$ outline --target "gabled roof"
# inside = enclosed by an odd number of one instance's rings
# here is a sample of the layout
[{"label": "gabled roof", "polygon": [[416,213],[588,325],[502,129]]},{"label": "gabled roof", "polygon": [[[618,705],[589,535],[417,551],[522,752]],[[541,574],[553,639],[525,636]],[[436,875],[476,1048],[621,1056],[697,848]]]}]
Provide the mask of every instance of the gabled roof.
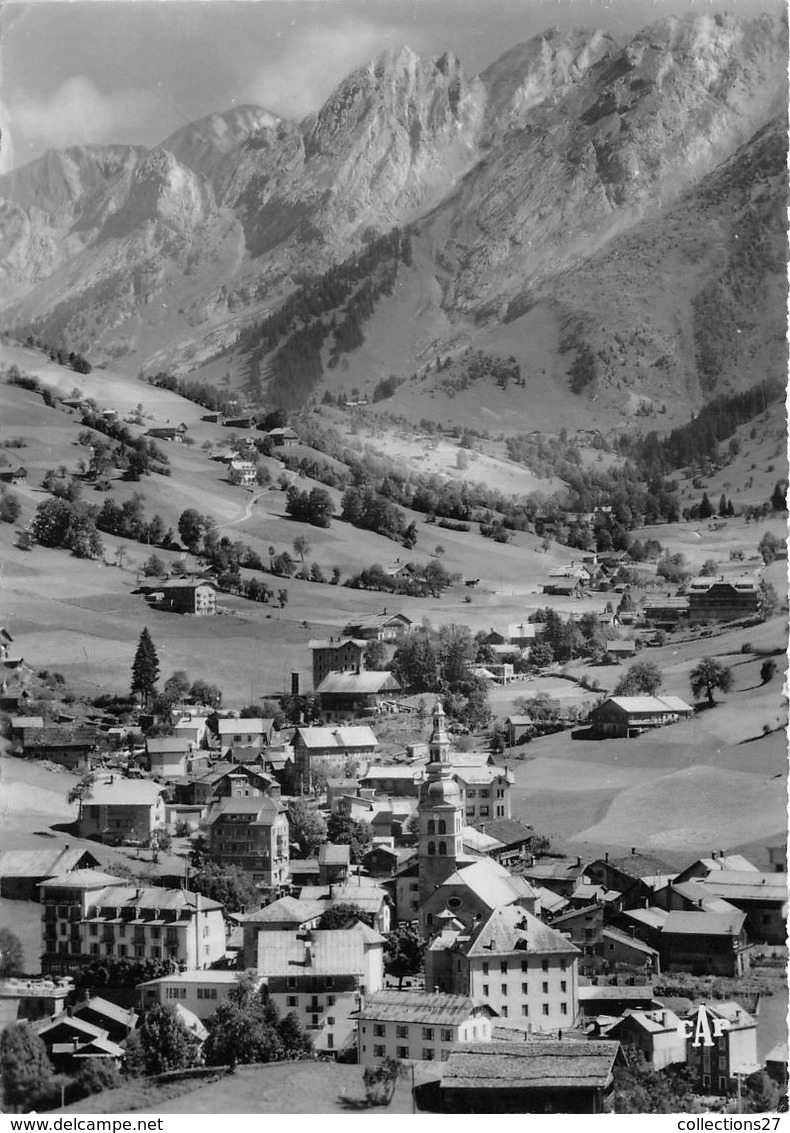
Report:
[{"label": "gabled roof", "polygon": [[330,843],[325,843],[320,846],[318,858],[319,864],[332,865],[350,865],[350,845],[337,845]]},{"label": "gabled roof", "polygon": [[371,947],[384,945],[384,937],[359,921],[352,928],[333,930],[313,930],[308,941],[306,934],[283,930],[276,930],[260,933],[258,937],[258,974],[264,977],[330,975],[362,975],[366,970],[365,953]]},{"label": "gabled roof", "polygon": [[218,589],[217,585],[209,579],[202,577],[194,579],[176,579],[168,581],[156,587],[157,590],[170,591],[193,590],[202,586],[208,586],[214,590]]},{"label": "gabled roof", "polygon": [[242,734],[265,734],[272,730],[274,723],[274,718],[220,718],[218,722],[218,732],[219,736]]},{"label": "gabled roof", "polygon": [[318,749],[325,748],[374,748],[378,746],[378,740],[370,727],[362,725],[356,726],[334,727],[300,726],[296,728],[291,744],[295,743],[298,735],[305,747]]},{"label": "gabled roof", "polygon": [[663,1007],[650,1010],[627,1009],[622,1017],[610,1028],[609,1033],[614,1033],[621,1024],[627,1020],[632,1024],[649,1034],[654,1034],[666,1031],[679,1031],[683,1025],[679,1016],[669,1009]]},{"label": "gabled roof", "polygon": [[103,888],[114,883],[122,884],[122,879],[108,873],[93,869],[80,869],[64,874],[48,878],[39,884],[39,888],[43,889],[54,888],[66,888],[90,890]]},{"label": "gabled roof", "polygon": [[327,885],[304,885],[300,891],[300,901],[320,903],[324,911],[338,904],[355,904],[363,911],[376,915],[388,898],[388,893],[373,881],[369,880],[360,884],[360,878],[341,883],[332,883],[331,887]]},{"label": "gabled roof", "polygon": [[729,914],[701,912],[669,911],[661,931],[665,935],[723,936],[728,937],[737,936],[742,930],[746,914],[736,910]]},{"label": "gabled roof", "polygon": [[288,896],[284,896],[245,918],[245,923],[291,923],[297,926],[304,924],[314,919],[322,913],[323,907],[312,901],[310,902]]},{"label": "gabled roof", "polygon": [[107,1038],[107,1030],[76,1016],[61,1013],[53,1019],[48,1019],[41,1023],[36,1025],[35,1029],[37,1034],[41,1037],[58,1028],[64,1026],[84,1036],[85,1041],[101,1038]]},{"label": "gabled roof", "polygon": [[54,849],[10,850],[0,854],[0,877],[6,878],[17,877],[34,877],[61,876],[73,870],[80,859],[87,855],[98,861],[86,847],[66,847]]},{"label": "gabled roof", "polygon": [[756,1026],[756,1021],[737,1001],[717,1001],[713,1003],[707,1002],[701,1005],[709,1014],[727,1021],[729,1030],[751,1028]]},{"label": "gabled roof", "polygon": [[569,903],[567,899],[544,887],[536,886],[534,889],[538,904],[541,910],[549,913],[553,913],[567,907]]},{"label": "gabled roof", "polygon": [[146,739],[146,747],[148,755],[165,754],[171,753],[180,754],[185,754],[189,751],[190,745],[189,739],[185,737],[156,737]]},{"label": "gabled roof", "polygon": [[198,904],[201,912],[223,909],[222,903],[194,892],[157,886],[140,887],[119,880],[117,884],[107,886],[100,892],[91,897],[91,905],[97,908],[136,908],[142,910],[175,910],[180,911],[197,910]]},{"label": "gabled roof", "polygon": [[95,996],[75,1008],[73,1014],[78,1017],[84,1012],[88,1011],[122,1025],[134,1028],[138,1017],[133,1008],[124,1008],[99,996]]},{"label": "gabled roof", "polygon": [[469,996],[436,992],[384,990],[367,995],[362,1008],[353,1015],[359,1020],[390,1021],[401,1023],[414,1023],[439,1026],[456,1026],[462,1024],[476,1012],[473,1001]]},{"label": "gabled roof", "polygon": [[360,615],[348,622],[346,627],[343,632],[347,633],[359,627],[368,628],[382,628],[393,623],[398,623],[411,626],[412,622],[406,615],[399,612],[393,613],[388,613],[384,611],[380,613],[364,615]]},{"label": "gabled roof", "polygon": [[787,875],[783,873],[757,872],[751,870],[745,871],[723,870],[698,879],[698,885],[710,893],[726,900],[774,901],[783,902],[788,900]]},{"label": "gabled roof", "polygon": [[589,985],[580,985],[578,989],[578,1001],[596,1001],[600,1000],[623,1001],[631,1000],[636,1001],[653,1000],[654,993],[651,985],[629,985],[620,984],[603,986]]},{"label": "gabled roof", "polygon": [[623,696],[610,697],[600,706],[613,705],[627,713],[680,712],[692,712],[692,707],[678,697],[641,695],[627,697]]},{"label": "gabled roof", "polygon": [[11,718],[11,726],[13,730],[30,729],[44,729],[44,718],[40,716],[15,716]]},{"label": "gabled roof", "polygon": [[441,1081],[442,1089],[521,1089],[580,1088],[603,1089],[608,1085],[620,1043],[605,1040],[591,1041],[563,1040],[559,1041],[534,1039],[528,1042],[496,1042],[476,1044],[460,1044],[452,1049],[443,1071]]},{"label": "gabled roof", "polygon": [[283,811],[283,807],[267,796],[250,797],[245,796],[236,798],[227,797],[218,800],[212,804],[206,819],[207,824],[211,825],[221,817],[237,814],[252,815],[254,819],[253,825],[271,826]]},{"label": "gabled roof", "polygon": [[361,649],[366,649],[369,644],[367,640],[348,636],[344,636],[336,639],[311,639],[308,643],[309,650],[325,649],[338,650],[349,645],[353,645]]},{"label": "gabled roof", "polygon": [[401,764],[381,765],[369,764],[363,774],[359,776],[359,781],[398,779],[419,782],[424,778],[424,768],[420,766],[410,766]]},{"label": "gabled roof", "polygon": [[454,752],[450,754],[451,771],[453,776],[468,786],[489,785],[497,779],[505,779],[510,783],[514,782],[513,772],[503,767],[494,765],[463,767],[455,764]]},{"label": "gabled roof", "polygon": [[620,930],[613,927],[605,927],[602,931],[603,938],[622,945],[625,945],[648,956],[658,956],[658,952],[654,949],[640,940]]},{"label": "gabled roof", "polygon": [[145,780],[115,777],[111,780],[96,780],[91,789],[91,793],[86,800],[87,805],[111,806],[115,805],[130,806],[134,805],[147,806],[155,805],[166,788],[162,785]]},{"label": "gabled roof", "polygon": [[671,886],[672,891],[678,894],[688,901],[697,905],[702,911],[711,912],[729,913],[735,911],[735,907],[716,894],[708,891],[699,883],[699,879],[683,882],[673,882]]},{"label": "gabled roof", "polygon": [[440,887],[460,886],[468,889],[476,895],[488,908],[493,910],[499,906],[507,906],[524,897],[534,898],[534,891],[524,878],[512,875],[501,865],[489,858],[476,860],[451,874]]},{"label": "gabled roof", "polygon": [[536,917],[520,906],[497,907],[480,926],[471,932],[468,944],[462,946],[462,951],[468,956],[484,957],[522,952],[526,955],[543,954],[578,954],[579,950],[557,930],[546,925]]},{"label": "gabled roof", "polygon": [[118,1044],[113,1042],[108,1038],[97,1037],[90,1040],[75,1051],[75,1058],[89,1058],[93,1054],[105,1055],[114,1058],[119,1058],[123,1057],[125,1053],[125,1049]]},{"label": "gabled roof", "polygon": [[386,691],[400,691],[401,685],[390,671],[364,670],[358,673],[352,672],[330,672],[321,682],[316,690],[317,694],[370,694]]}]

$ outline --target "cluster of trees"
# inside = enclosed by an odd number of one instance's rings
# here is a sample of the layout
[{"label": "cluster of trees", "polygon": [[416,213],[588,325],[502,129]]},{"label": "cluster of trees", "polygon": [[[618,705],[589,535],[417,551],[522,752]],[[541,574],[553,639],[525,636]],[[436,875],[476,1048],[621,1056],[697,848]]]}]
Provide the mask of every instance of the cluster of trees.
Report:
[{"label": "cluster of trees", "polygon": [[334,513],[334,505],[328,492],[324,489],[315,487],[308,492],[299,490],[296,486],[292,486],[287,493],[286,511],[289,516],[296,520],[308,523],[319,528],[328,528],[331,524],[332,517]]},{"label": "cluster of trees", "polygon": [[434,559],[422,566],[416,564],[412,571],[396,576],[388,574],[380,564],[373,564],[346,580],[345,586],[358,589],[371,589],[411,596],[427,596],[440,597],[442,592],[460,577],[450,574],[441,562]]},{"label": "cluster of trees", "polygon": [[375,403],[391,398],[395,393],[398,387],[403,383],[405,379],[391,374],[388,378],[380,380],[373,389],[371,400]]},{"label": "cluster of trees", "polygon": [[165,548],[175,547],[173,528],[167,528],[160,515],[156,514],[148,521],[144,512],[144,496],[136,491],[131,498],[120,504],[109,498],[105,500],[100,510],[96,513],[95,522],[99,530],[118,537]]},{"label": "cluster of trees", "polygon": [[70,550],[76,557],[93,559],[102,558],[104,547],[96,525],[97,510],[80,502],[72,503],[62,498],[51,498],[38,505],[30,529],[31,538],[41,546]]},{"label": "cluster of trees", "polygon": [[[124,479],[135,481],[154,472],[164,475],[169,475],[169,458],[152,439],[144,436],[136,436],[122,423],[107,420],[100,415],[90,411],[82,417],[82,425],[87,429],[91,429],[103,434],[119,443],[119,448],[115,454],[115,462],[120,467],[125,462]],[[79,439],[82,444],[93,444],[93,438],[88,433],[81,433]]]},{"label": "cluster of trees", "polygon": [[303,1030],[295,1011],[281,1019],[275,1005],[268,999],[265,989],[256,990],[256,972],[239,974],[237,985],[230,991],[226,1000],[206,1022],[208,1034],[202,1053],[207,1065],[227,1065],[232,1068],[241,1064],[258,1063],[306,1058],[312,1056],[312,1042]]},{"label": "cluster of trees", "polygon": [[487,726],[491,715],[487,698],[486,682],[471,671],[478,660],[479,647],[467,625],[444,625],[437,629],[427,626],[411,634],[396,650],[391,663],[392,672],[404,688],[414,693],[425,692],[436,693],[442,696],[444,709],[447,715],[470,729]]},{"label": "cluster of trees", "polygon": [[147,381],[153,386],[175,392],[181,396],[198,404],[213,412],[219,412],[225,415],[231,415],[237,410],[237,402],[225,391],[204,380],[186,379],[180,379],[161,371],[155,375],[147,377]]},{"label": "cluster of trees", "polygon": [[25,339],[25,345],[30,348],[37,349],[49,355],[50,360],[71,368],[76,372],[86,375],[92,373],[92,366],[82,354],[74,351],[67,351],[61,347],[55,347],[47,344],[38,336],[31,334]]},{"label": "cluster of trees", "polygon": [[370,530],[402,543],[407,549],[413,547],[416,542],[416,523],[408,522],[404,513],[382,494],[371,487],[360,487],[350,486],[343,494],[341,502],[342,509],[341,518],[354,525],[363,529]]},{"label": "cluster of trees", "polygon": [[18,519],[21,512],[21,505],[19,499],[15,493],[8,489],[5,484],[0,487],[0,522],[13,523]]}]

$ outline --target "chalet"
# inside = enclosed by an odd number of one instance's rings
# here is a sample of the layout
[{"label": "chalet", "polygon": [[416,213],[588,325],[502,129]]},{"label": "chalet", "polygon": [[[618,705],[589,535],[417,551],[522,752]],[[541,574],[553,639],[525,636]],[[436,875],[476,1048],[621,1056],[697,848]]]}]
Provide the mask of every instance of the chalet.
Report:
[{"label": "chalet", "polygon": [[362,616],[344,626],[343,634],[355,638],[367,640],[375,639],[387,642],[398,642],[411,631],[412,621],[406,615],[399,613],[389,613],[386,608],[381,613]]},{"label": "chalet", "polygon": [[686,1063],[686,1035],[683,1021],[672,1010],[662,1007],[651,1010],[638,1010],[628,1009],[619,1021],[607,1030],[607,1037],[619,1041],[623,1047],[633,1046],[640,1050],[651,1067],[657,1071],[673,1065]]},{"label": "chalet", "polygon": [[688,619],[689,615],[689,598],[684,595],[668,596],[662,598],[658,597],[648,597],[643,600],[642,607],[644,618],[647,623],[658,628],[673,629],[677,627],[679,623]]},{"label": "chalet", "polygon": [[516,819],[508,818],[478,819],[475,824],[480,831],[496,840],[500,848],[487,853],[501,864],[507,866],[530,857],[530,849],[534,836],[533,828]]},{"label": "chalet", "polygon": [[217,587],[215,583],[205,578],[197,579],[175,579],[157,585],[149,596],[157,608],[178,613],[202,616],[210,616],[216,614],[216,595]]},{"label": "chalet", "polygon": [[371,994],[365,999],[363,1007],[354,1013],[357,1024],[357,1048],[359,1065],[374,1066],[386,1058],[405,1060],[446,1062],[455,1046],[466,1041],[486,1042],[491,1040],[491,1019],[493,1012],[485,1006],[476,1006],[469,996],[417,990],[400,991],[387,989]]},{"label": "chalet", "polygon": [[508,740],[508,746],[512,747],[520,743],[530,736],[533,722],[530,716],[521,714],[509,715],[505,720],[505,726],[507,730]]},{"label": "chalet", "polygon": [[746,915],[746,930],[751,941],[776,945],[785,945],[787,932],[786,919],[788,900],[787,875],[783,873],[769,872],[722,870],[708,875],[697,882],[698,887],[706,893],[724,900]]},{"label": "chalet", "polygon": [[9,470],[0,470],[0,483],[9,483],[13,485],[24,485],[27,483],[28,475],[27,469],[22,466]]},{"label": "chalet", "polygon": [[299,444],[299,436],[293,428],[286,426],[269,430],[268,435],[276,447],[292,447]]},{"label": "chalet", "polygon": [[442,1112],[483,1114],[504,1113],[611,1113],[614,1109],[613,1067],[620,1051],[619,1043],[606,1040],[596,1041],[534,1039],[529,1042],[499,1042],[462,1044],[450,1053],[441,1077],[440,1094]]},{"label": "chalet", "polygon": [[722,576],[718,579],[707,577],[694,578],[687,584],[687,593],[689,604],[689,618],[692,624],[728,621],[761,616],[763,611],[763,596],[759,580],[752,576],[739,577],[728,581]]},{"label": "chalet", "polygon": [[[593,884],[602,886],[608,890],[616,890],[622,894],[624,907],[631,907],[644,904],[652,899],[653,891],[643,880],[640,871],[643,865],[640,855],[635,854],[616,857],[608,853],[602,858],[596,859],[587,865],[586,872]],[[648,865],[648,871],[655,872]]]},{"label": "chalet", "polygon": [[226,417],[223,422],[224,428],[241,429],[252,429],[256,427],[256,418],[254,414],[246,414],[235,417]]},{"label": "chalet", "polygon": [[718,975],[740,977],[749,969],[748,939],[745,928],[746,915],[741,912],[730,913],[684,912],[674,911],[667,913],[660,933],[659,944],[664,971],[689,971],[695,975]]},{"label": "chalet", "polygon": [[579,880],[586,872],[586,865],[582,864],[581,860],[578,856],[574,861],[540,859],[529,865],[522,867],[520,871],[521,875],[532,884],[543,886],[567,898],[572,894],[577,885]]},{"label": "chalet", "polygon": [[629,970],[649,973],[652,977],[658,977],[661,971],[659,951],[642,941],[614,927],[603,927],[600,954],[607,970]]},{"label": "chalet", "polygon": [[129,1036],[136,1027],[138,1016],[134,1010],[120,1006],[100,996],[94,996],[71,1011],[72,1017],[84,1020],[106,1030],[109,1038],[112,1042],[121,1043]]},{"label": "chalet", "polygon": [[188,741],[191,746],[196,748],[202,745],[207,735],[207,716],[190,714],[179,717],[173,725],[174,734],[179,738]]},{"label": "chalet", "polygon": [[[391,923],[391,902],[389,893],[384,887],[371,880],[357,876],[344,882],[302,885],[299,894],[299,900],[320,908],[322,912],[341,905],[354,904],[372,919],[373,928],[378,932],[385,934],[389,931]],[[319,860],[319,871],[323,870]]]},{"label": "chalet", "polygon": [[257,796],[220,798],[212,804],[206,818],[209,835],[209,851],[211,859],[222,866],[236,866],[250,874],[254,882],[275,889],[287,881],[289,870],[289,827],[286,811],[279,799]]},{"label": "chalet", "polygon": [[512,623],[508,625],[507,634],[507,642],[511,645],[516,646],[522,650],[529,648],[534,642],[541,632],[542,628],[538,623],[526,622]]},{"label": "chalet", "polygon": [[632,639],[613,639],[606,642],[606,653],[613,659],[617,661],[632,659],[636,654],[636,641]]},{"label": "chalet", "polygon": [[585,1018],[594,1018],[601,1015],[620,1016],[627,1010],[652,1010],[662,1005],[654,997],[652,984],[621,983],[613,984],[594,983],[578,987],[578,994],[580,1006]]},{"label": "chalet", "polygon": [[402,689],[398,681],[390,671],[364,670],[360,672],[330,672],[317,687],[316,693],[320,699],[321,713],[326,721],[339,721],[387,710],[387,704],[392,705]]},{"label": "chalet", "polygon": [[298,791],[310,791],[317,775],[323,778],[343,772],[349,764],[366,762],[374,755],[379,741],[368,726],[356,726],[332,727],[298,726],[290,742],[294,753],[294,771]]},{"label": "chalet", "polygon": [[44,728],[44,719],[40,716],[12,716],[10,722],[9,730],[11,738],[20,742],[24,748],[25,743],[32,743],[35,739],[37,734],[41,733]]},{"label": "chalet", "polygon": [[92,786],[90,794],[83,803],[79,820],[79,835],[83,838],[95,838],[100,841],[117,844],[126,841],[144,843],[149,839],[154,830],[165,825],[164,786],[146,780],[124,779],[118,776],[112,776],[104,780],[97,780]]},{"label": "chalet", "polygon": [[230,483],[246,487],[252,487],[256,482],[256,467],[254,463],[250,461],[242,460],[231,460],[228,466]]},{"label": "chalet", "polygon": [[183,436],[188,430],[186,424],[182,423],[177,426],[153,427],[147,431],[146,435],[154,439],[167,440],[173,442],[181,442]]},{"label": "chalet", "polygon": [[589,585],[591,580],[589,571],[583,566],[572,563],[570,565],[553,568],[548,574],[542,586],[543,593],[564,596],[580,596],[582,591]]},{"label": "chalet", "polygon": [[38,885],[48,878],[67,874],[75,870],[99,868],[100,862],[91,851],[78,847],[67,846],[55,849],[8,850],[0,855],[0,896],[14,899],[38,901],[39,895]]},{"label": "chalet", "polygon": [[259,749],[271,746],[275,738],[276,731],[273,718],[229,717],[219,719],[217,727],[221,750],[224,758],[234,760],[234,753],[238,748],[249,747]]},{"label": "chalet", "polygon": [[211,798],[268,797],[278,799],[281,793],[281,788],[274,778],[258,768],[245,764],[232,764],[230,765],[216,765],[201,782],[205,781],[211,784]]},{"label": "chalet", "polygon": [[420,767],[414,767],[406,765],[376,765],[370,764],[360,777],[359,784],[362,790],[368,789],[379,795],[389,795],[398,797],[411,796],[418,799],[424,776],[424,769]]},{"label": "chalet", "polygon": [[[726,1095],[738,1092],[736,1076],[751,1074],[759,1065],[757,1054],[757,1022],[740,1004],[733,1001],[717,1001],[700,1005],[685,1020],[690,1033],[686,1039],[686,1056],[687,1070],[693,1082],[695,1092],[706,1095]],[[695,1038],[699,1027],[705,1042]],[[704,1025],[700,1019],[700,1011],[706,1016]]]},{"label": "chalet", "polygon": [[214,424],[222,424],[223,420],[223,414],[219,411],[212,411],[201,416],[201,421]]},{"label": "chalet", "polygon": [[348,637],[311,640],[308,646],[312,654],[313,687],[315,690],[330,672],[360,672],[363,667],[363,656],[368,643],[364,640]]},{"label": "chalet", "polygon": [[598,903],[581,908],[573,909],[553,918],[551,923],[553,928],[566,935],[584,956],[600,955],[603,938],[603,906]]},{"label": "chalet", "polygon": [[672,696],[655,696],[643,695],[627,697],[609,697],[589,714],[593,733],[599,737],[613,737],[630,738],[649,728],[659,727],[674,723],[683,718],[690,718],[694,713],[694,709],[679,698]]},{"label": "chalet", "polygon": [[125,1053],[121,1046],[110,1041],[107,1030],[80,1018],[62,1013],[55,1018],[36,1025],[35,1030],[45,1047],[48,1057],[57,1072],[75,1071],[80,1065],[83,1058],[101,1058],[119,1064]]},{"label": "chalet", "polygon": [[26,730],[23,750],[25,757],[53,762],[75,771],[84,771],[89,769],[92,755],[98,748],[101,734],[93,728],[68,728],[46,727],[30,732],[30,739]]},{"label": "chalet", "polygon": [[189,756],[191,751],[191,742],[186,738],[175,736],[166,737],[150,737],[146,739],[146,752],[149,769],[152,775],[158,778],[171,779],[187,776]]}]

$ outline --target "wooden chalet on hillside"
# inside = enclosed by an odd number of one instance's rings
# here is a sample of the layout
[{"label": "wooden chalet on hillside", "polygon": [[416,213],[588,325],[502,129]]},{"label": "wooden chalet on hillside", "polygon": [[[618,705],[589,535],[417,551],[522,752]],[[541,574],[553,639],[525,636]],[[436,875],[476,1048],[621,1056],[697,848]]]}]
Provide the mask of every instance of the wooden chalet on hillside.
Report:
[{"label": "wooden chalet on hillside", "polygon": [[589,714],[593,733],[599,737],[616,737],[625,738],[637,736],[644,730],[677,722],[680,718],[690,718],[694,713],[694,709],[679,698],[672,696],[653,696],[644,695],[628,697],[609,697]]}]

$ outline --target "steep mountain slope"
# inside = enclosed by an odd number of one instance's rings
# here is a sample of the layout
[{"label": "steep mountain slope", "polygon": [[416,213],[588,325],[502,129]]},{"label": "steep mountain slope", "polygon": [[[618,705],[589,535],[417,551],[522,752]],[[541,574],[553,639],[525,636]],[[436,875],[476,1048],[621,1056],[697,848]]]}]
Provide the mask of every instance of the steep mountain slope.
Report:
[{"label": "steep mountain slope", "polygon": [[[332,266],[366,241],[396,225],[416,224],[415,255],[423,301],[418,318],[442,335],[442,346],[492,341],[506,323],[509,342],[539,303],[549,304],[558,329],[552,368],[560,386],[576,361],[587,393],[628,412],[646,398],[679,397],[691,405],[722,375],[726,384],[746,360],[775,366],[779,353],[759,346],[785,287],[770,255],[751,265],[747,286],[738,284],[737,226],[763,241],[784,244],[776,209],[784,191],[774,161],[782,146],[782,126],[756,146],[773,153],[769,176],[754,155],[728,161],[786,107],[786,36],[777,17],[745,21],[727,15],[661,19],[623,45],[601,32],[548,33],[513,48],[475,79],[467,79],[457,58],[421,59],[407,48],[389,52],[344,79],[317,115],[299,124],[282,121],[259,107],[240,107],[186,126],[149,154],[117,146],[52,154],[0,180],[5,218],[0,277],[7,322],[30,326],[78,348],[186,369],[232,345],[245,322],[276,306],[298,281]],[[710,304],[735,319],[748,335],[725,349],[703,341]],[[625,348],[611,365],[612,336],[629,336],[655,312],[661,325],[642,352]],[[400,373],[413,367],[408,345],[419,339],[423,360],[435,358],[428,331],[407,336]],[[700,210],[709,237],[692,256],[695,232],[682,221]],[[665,274],[634,280],[634,259],[649,255]],[[713,197],[693,198],[697,188],[721,166],[721,185]],[[666,304],[667,278],[694,267]],[[636,402],[615,392],[626,377],[634,379]],[[730,177],[744,188],[730,199]]]}]

